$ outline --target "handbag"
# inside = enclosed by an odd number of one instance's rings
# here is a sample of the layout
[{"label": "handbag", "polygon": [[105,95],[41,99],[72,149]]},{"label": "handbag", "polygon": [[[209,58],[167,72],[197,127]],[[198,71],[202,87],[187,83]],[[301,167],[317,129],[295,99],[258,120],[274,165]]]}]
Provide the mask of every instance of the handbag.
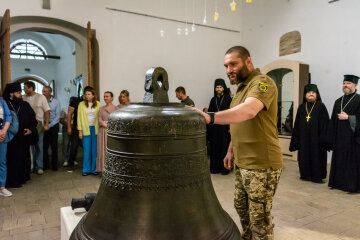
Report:
[{"label": "handbag", "polygon": [[12,119],[12,121],[8,129],[8,132],[12,134],[14,136],[18,133],[19,127],[19,121],[17,115],[14,111],[10,110],[11,115]]}]

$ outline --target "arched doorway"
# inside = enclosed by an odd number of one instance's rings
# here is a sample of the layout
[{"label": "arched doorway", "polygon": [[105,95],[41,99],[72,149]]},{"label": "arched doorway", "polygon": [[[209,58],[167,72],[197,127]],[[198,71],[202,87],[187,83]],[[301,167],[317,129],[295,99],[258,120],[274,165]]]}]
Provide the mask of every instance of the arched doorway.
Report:
[{"label": "arched doorway", "polygon": [[[96,41],[95,31],[90,29],[90,22],[86,28],[76,24],[59,19],[36,16],[18,16],[10,18],[10,33],[11,37],[23,32],[33,32],[38,34],[61,35],[74,41],[76,47],[73,52],[76,53],[75,69],[76,73],[70,78],[57,78],[59,79],[51,78],[47,79],[50,84],[50,79],[55,79],[55,83],[54,86],[57,86],[58,93],[64,94],[62,101],[67,97],[74,96],[77,91],[72,91],[70,96],[67,91],[69,88],[62,83],[60,87],[58,81],[66,81],[67,84],[76,80],[81,76],[82,86],[86,86],[89,85],[94,87],[97,93],[99,93],[99,63],[98,58],[99,54],[97,40]],[[12,81],[14,81],[14,77],[18,76],[13,76]],[[72,86],[76,88],[75,84]]]},{"label": "arched doorway", "polygon": [[[39,16],[23,16],[9,17],[9,10],[6,10],[7,16],[5,17],[5,13],[3,20],[6,19],[10,19],[10,26],[9,31],[10,35],[20,31],[30,31],[54,34],[61,34],[74,40],[79,46],[78,50],[79,60],[77,63],[77,70],[81,75],[83,79],[83,85],[92,85],[98,93],[99,89],[99,48],[95,30],[91,29],[89,21],[87,25],[87,28],[70,22],[59,19]],[[4,81],[12,81],[5,76],[2,80],[2,86],[7,83]],[[2,69],[2,73],[9,70]],[[5,44],[10,44],[9,41],[5,41]],[[2,68],[5,61],[2,60]],[[10,64],[4,66],[9,66],[10,70]]]}]

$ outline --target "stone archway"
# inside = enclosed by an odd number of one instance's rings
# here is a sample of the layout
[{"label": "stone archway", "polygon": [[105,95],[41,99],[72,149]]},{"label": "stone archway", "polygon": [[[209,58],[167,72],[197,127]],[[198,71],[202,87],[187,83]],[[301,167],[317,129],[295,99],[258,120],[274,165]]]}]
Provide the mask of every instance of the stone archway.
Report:
[{"label": "stone archway", "polygon": [[36,75],[24,75],[26,76],[22,76],[12,80],[14,81],[12,82],[17,82],[21,83],[25,82],[29,80],[32,80],[37,82],[45,86],[48,86],[50,83],[43,78]]},{"label": "stone archway", "polygon": [[[77,64],[77,66],[83,77],[83,85],[88,85],[88,67],[87,36],[87,28],[64,20],[53,18],[38,16],[16,16],[10,18],[10,34],[21,31],[37,31],[50,33],[59,34],[66,36],[74,40],[79,46],[81,50],[79,54],[79,59],[81,59],[81,63]],[[96,90],[100,89],[99,88],[99,50],[98,43],[95,37],[95,30],[92,30],[93,34],[93,38],[92,40],[93,44],[92,55],[92,72],[93,84]]]}]

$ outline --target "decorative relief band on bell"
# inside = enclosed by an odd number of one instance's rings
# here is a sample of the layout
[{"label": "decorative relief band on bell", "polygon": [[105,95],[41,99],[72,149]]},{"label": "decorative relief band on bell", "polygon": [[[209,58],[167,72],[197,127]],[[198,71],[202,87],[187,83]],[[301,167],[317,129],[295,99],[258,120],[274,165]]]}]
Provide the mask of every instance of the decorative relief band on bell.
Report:
[{"label": "decorative relief band on bell", "polygon": [[119,135],[117,134],[135,135],[139,136],[140,135],[170,136],[175,135],[185,135],[189,134],[193,135],[206,133],[206,127],[205,120],[201,118],[184,121],[179,121],[173,116],[169,118],[160,119],[159,117],[155,118],[144,119],[130,120],[113,120],[109,117],[107,134]]},{"label": "decorative relief band on bell", "polygon": [[183,154],[188,155],[202,153],[206,151],[206,147],[205,136],[198,135],[190,137],[179,136],[175,137],[164,136],[158,137],[149,137],[119,136],[108,135],[107,144],[107,151],[114,154],[118,154],[131,157],[136,156],[138,157],[151,155],[155,157],[159,155],[171,156],[173,155],[178,156]]},{"label": "decorative relief band on bell", "polygon": [[178,157],[174,157],[168,158],[164,157],[160,157],[156,159],[132,158],[128,158],[107,152],[104,172],[103,170],[102,181],[107,185],[117,189],[130,190],[153,190],[158,191],[182,189],[189,187],[200,187],[205,181],[209,180],[209,164],[204,152],[199,154],[185,155]]}]

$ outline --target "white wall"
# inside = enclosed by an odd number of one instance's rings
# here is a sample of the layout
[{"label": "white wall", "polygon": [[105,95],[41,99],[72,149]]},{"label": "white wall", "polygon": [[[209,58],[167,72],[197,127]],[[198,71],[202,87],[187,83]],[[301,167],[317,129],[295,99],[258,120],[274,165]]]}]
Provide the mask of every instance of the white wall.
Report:
[{"label": "white wall", "polygon": [[[258,67],[262,67],[268,63],[280,58],[298,60],[309,64],[312,77],[312,82],[319,86],[321,96],[328,109],[330,115],[331,114],[334,101],[342,95],[341,87],[344,74],[351,74],[360,75],[360,29],[359,25],[360,21],[360,1],[356,0],[343,0],[330,4],[325,0],[254,0],[252,4],[245,4],[243,7],[243,31],[242,38],[245,46],[248,47],[255,63]],[[300,53],[279,57],[279,40],[284,33],[297,30],[301,33],[302,39],[302,48]]]},{"label": "white wall", "polygon": [[[61,107],[68,106],[69,102],[69,97],[77,95],[76,89],[76,85],[71,84],[70,81],[76,77],[76,55],[72,55],[75,50],[75,42],[68,38],[60,35],[56,35],[56,37],[53,42],[59,47],[57,50],[57,55],[61,57],[61,59],[57,61],[56,68],[56,81],[55,79],[56,97],[60,100]],[[65,87],[70,89],[70,93],[68,94],[64,91]]]},{"label": "white wall", "polygon": [[[207,106],[213,93],[213,83],[216,78],[226,78],[223,62],[223,55],[228,48],[237,44],[241,44],[241,34],[201,27],[197,27],[196,32],[191,34],[187,37],[176,35],[176,27],[184,28],[184,24],[177,23],[106,10],[105,7],[115,8],[176,19],[185,20],[185,3],[187,3],[188,21],[192,21],[193,1],[161,0],[148,1],[144,0],[135,1],[127,0],[120,1],[110,0],[105,1],[87,0],[70,1],[72,0],[51,1],[51,10],[42,10],[41,5],[42,1],[36,0],[20,0],[10,1],[0,0],[0,12],[4,12],[9,7],[11,16],[22,16],[26,15],[43,16],[62,19],[86,27],[87,21],[91,21],[93,30],[95,28],[100,50],[100,93],[109,90],[113,91],[116,97],[123,88],[130,91],[131,101],[142,101],[144,92],[143,88],[146,70],[154,66],[163,66],[169,74],[170,88],[169,95],[171,101],[177,101],[174,91],[177,86],[182,85],[186,88],[188,94],[195,102],[197,107],[201,108]],[[230,12],[229,2],[218,1],[219,20],[216,24],[212,22],[214,7],[214,0],[207,0],[207,7],[208,23],[214,26],[232,29],[241,31],[242,22],[241,11]],[[195,0],[195,22],[201,23],[204,16],[204,1]],[[165,32],[165,37],[161,38],[159,34],[161,23]]]}]

